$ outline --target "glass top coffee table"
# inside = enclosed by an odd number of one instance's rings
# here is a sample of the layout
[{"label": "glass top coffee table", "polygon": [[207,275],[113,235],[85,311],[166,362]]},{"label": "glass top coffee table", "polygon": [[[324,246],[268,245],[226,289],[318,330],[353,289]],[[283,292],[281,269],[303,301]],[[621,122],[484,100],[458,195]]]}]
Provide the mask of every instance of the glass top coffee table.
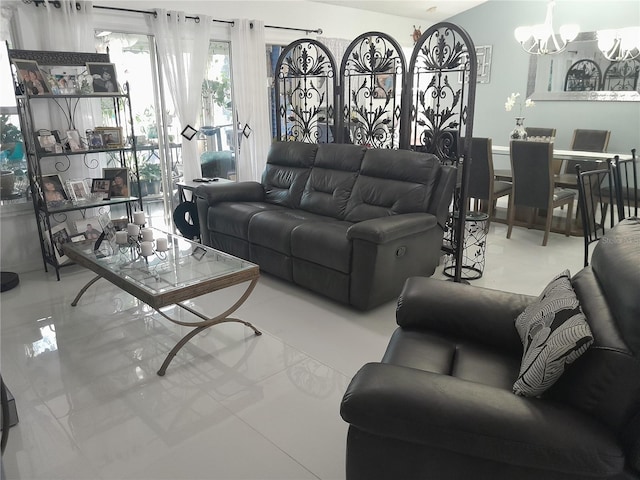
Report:
[{"label": "glass top coffee table", "polygon": [[[257,283],[259,276],[259,266],[176,235],[153,229],[154,238],[167,238],[168,250],[163,252],[156,251],[151,255],[145,257],[140,254],[140,245],[136,242],[125,245],[119,245],[105,240],[100,243],[93,240],[64,244],[64,253],[74,262],[98,274],[84,286],[73,301],[71,306],[76,306],[83,293],[96,281],[103,278],[155,309],[163,317],[176,324],[195,328],[178,342],[168,355],[157,374],[163,376],[172,359],[189,340],[203,330],[223,322],[239,322],[254,330],[256,335],[262,335],[251,323],[229,316],[246,301]],[[246,282],[250,282],[237,302],[216,317],[208,317],[181,302],[212,292]],[[187,322],[171,318],[159,309],[169,305],[177,305],[198,317],[199,321]]]}]

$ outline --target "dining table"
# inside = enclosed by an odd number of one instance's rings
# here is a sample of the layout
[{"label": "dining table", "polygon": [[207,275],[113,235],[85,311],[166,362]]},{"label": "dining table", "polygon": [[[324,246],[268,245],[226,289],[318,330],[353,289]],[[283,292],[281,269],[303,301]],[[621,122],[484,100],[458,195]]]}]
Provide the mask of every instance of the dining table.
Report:
[{"label": "dining table", "polygon": [[[575,172],[567,171],[567,165],[569,161],[584,162],[602,164],[602,168],[606,168],[607,159],[613,159],[616,155],[622,160],[632,159],[632,154],[600,152],[594,152],[556,149],[554,146],[553,153],[553,159],[560,161],[560,167],[554,177],[556,187],[565,188],[577,188],[577,178]],[[497,180],[508,181],[512,181],[511,168],[507,169],[494,169],[494,174]],[[510,146],[492,145],[492,151],[493,155],[503,155],[509,157],[510,153]]]},{"label": "dining table", "polygon": [[[613,159],[616,155],[622,160],[633,158],[631,153],[627,154],[619,153],[578,151],[553,148],[553,159],[559,163],[559,167],[554,175],[554,185],[558,188],[564,188],[577,190],[577,176],[575,172],[567,171],[567,165],[569,161],[588,163],[592,170],[595,163],[595,168],[607,168],[607,159]],[[494,171],[495,180],[512,182],[512,174],[511,169],[497,168]],[[582,234],[582,228],[578,213],[578,206],[574,210],[575,219],[573,225],[571,234],[581,236]],[[492,151],[493,155],[502,155],[508,158],[510,154],[510,146],[492,145]],[[562,233],[564,228],[560,222],[557,221],[552,223],[551,231]],[[498,216],[498,222],[506,222],[506,218],[501,220]],[[520,216],[516,211],[516,219]]]}]

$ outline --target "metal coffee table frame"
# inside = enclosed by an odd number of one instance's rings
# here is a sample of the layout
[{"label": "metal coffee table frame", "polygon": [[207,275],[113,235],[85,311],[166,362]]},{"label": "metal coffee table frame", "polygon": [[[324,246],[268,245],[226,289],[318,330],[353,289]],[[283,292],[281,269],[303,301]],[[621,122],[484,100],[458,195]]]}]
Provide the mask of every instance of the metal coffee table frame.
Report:
[{"label": "metal coffee table frame", "polygon": [[[71,305],[75,307],[82,296],[96,281],[103,278],[147,304],[168,320],[175,324],[194,328],[172,348],[157,373],[163,377],[169,365],[180,349],[196,335],[206,329],[222,323],[231,322],[241,323],[250,328],[258,335],[263,334],[251,323],[231,316],[247,299],[257,284],[259,277],[259,266],[177,236],[155,230],[155,234],[169,237],[171,247],[165,259],[157,262],[158,266],[164,262],[172,262],[173,272],[178,268],[176,262],[180,261],[199,266],[188,252],[198,250],[216,258],[208,264],[215,266],[219,258],[222,265],[235,264],[238,268],[230,267],[228,271],[206,278],[197,278],[175,285],[170,284],[161,291],[156,291],[138,280],[117,270],[137,262],[141,265],[135,273],[153,273],[150,269],[148,260],[142,257],[136,257],[135,247],[130,247],[130,251],[118,252],[118,247],[107,243],[106,250],[112,249],[112,255],[102,255],[93,250],[94,241],[65,244],[65,254],[74,262],[92,271],[97,274],[77,294]],[[213,317],[208,317],[182,302],[222,289],[241,284],[246,282],[250,283],[238,300],[225,311]],[[189,322],[172,318],[159,309],[170,305],[177,305],[202,320]],[[116,254],[122,256],[122,261],[109,263],[108,258],[115,258]],[[158,283],[160,275],[151,277]]]}]

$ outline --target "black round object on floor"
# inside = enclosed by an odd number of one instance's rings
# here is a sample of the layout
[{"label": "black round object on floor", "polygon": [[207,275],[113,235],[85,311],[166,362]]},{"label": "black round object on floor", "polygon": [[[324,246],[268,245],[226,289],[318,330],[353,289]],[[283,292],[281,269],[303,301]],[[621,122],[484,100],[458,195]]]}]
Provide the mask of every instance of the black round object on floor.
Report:
[{"label": "black round object on floor", "polygon": [[0,293],[11,289],[15,287],[19,284],[19,277],[17,273],[11,272],[0,272],[1,276],[1,284]]}]

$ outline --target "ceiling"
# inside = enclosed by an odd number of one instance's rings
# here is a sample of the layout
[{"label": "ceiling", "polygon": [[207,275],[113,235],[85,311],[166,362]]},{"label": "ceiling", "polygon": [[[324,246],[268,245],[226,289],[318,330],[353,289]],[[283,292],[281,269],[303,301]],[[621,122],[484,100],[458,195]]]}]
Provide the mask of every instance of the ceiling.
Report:
[{"label": "ceiling", "polygon": [[445,20],[457,14],[481,4],[488,0],[426,0],[416,1],[394,0],[310,0],[315,2],[335,5],[357,9],[411,18],[415,19],[416,21],[423,20],[427,21],[431,24]]}]

